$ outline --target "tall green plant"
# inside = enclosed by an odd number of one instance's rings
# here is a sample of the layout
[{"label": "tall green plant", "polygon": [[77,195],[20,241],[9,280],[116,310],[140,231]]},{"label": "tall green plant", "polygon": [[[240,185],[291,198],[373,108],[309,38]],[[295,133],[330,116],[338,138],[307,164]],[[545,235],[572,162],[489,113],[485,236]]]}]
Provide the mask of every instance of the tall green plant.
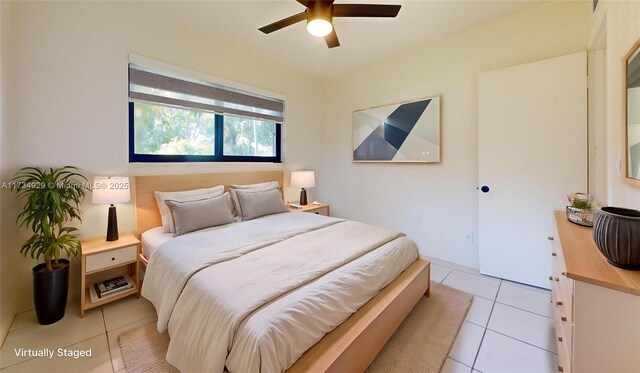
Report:
[{"label": "tall green plant", "polygon": [[64,226],[65,223],[76,219],[81,220],[79,208],[85,195],[86,188],[83,182],[87,182],[86,178],[78,172],[78,168],[70,166],[59,168],[52,168],[26,167],[21,169],[11,181],[11,190],[16,192],[19,199],[26,201],[22,211],[18,216],[17,221],[20,227],[29,228],[34,234],[21,246],[21,252],[26,258],[27,254],[38,260],[44,259],[46,271],[51,271],[58,266],[58,260],[63,252],[69,257],[75,257],[80,249],[80,243],[75,233],[77,228]]}]

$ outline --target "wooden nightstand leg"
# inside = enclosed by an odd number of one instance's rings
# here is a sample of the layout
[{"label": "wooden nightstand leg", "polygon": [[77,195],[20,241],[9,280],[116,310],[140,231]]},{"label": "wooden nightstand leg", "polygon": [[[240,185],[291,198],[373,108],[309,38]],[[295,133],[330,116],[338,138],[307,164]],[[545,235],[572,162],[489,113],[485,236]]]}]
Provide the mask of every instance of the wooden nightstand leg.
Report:
[{"label": "wooden nightstand leg", "polygon": [[81,286],[80,293],[81,291],[80,304],[80,317],[84,319],[84,315],[85,309],[84,311],[85,299],[86,284],[85,263],[85,256],[81,255]]},{"label": "wooden nightstand leg", "polygon": [[137,298],[139,299],[141,294],[140,279],[140,253],[138,252],[137,260],[135,264],[135,271],[136,269],[135,279],[137,290]]}]

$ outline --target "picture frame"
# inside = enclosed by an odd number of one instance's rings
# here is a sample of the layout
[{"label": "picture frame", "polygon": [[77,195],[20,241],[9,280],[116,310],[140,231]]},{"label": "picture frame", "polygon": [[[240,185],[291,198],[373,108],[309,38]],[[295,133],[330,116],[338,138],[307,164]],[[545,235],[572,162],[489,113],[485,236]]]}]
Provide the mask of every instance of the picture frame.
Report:
[{"label": "picture frame", "polygon": [[623,59],[623,79],[624,83],[623,88],[624,116],[624,139],[623,174],[623,179],[626,183],[640,187],[640,39],[638,39]]},{"label": "picture frame", "polygon": [[352,154],[354,163],[441,163],[442,145],[441,110],[441,96],[433,96],[410,101],[373,107],[354,111],[353,116],[353,139]]}]

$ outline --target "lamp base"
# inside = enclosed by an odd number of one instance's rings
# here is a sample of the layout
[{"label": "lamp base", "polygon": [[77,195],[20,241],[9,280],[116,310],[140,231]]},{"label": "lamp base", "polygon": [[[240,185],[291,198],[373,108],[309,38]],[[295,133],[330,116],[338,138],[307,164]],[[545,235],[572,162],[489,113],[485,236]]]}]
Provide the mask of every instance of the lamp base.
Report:
[{"label": "lamp base", "polygon": [[115,241],[119,239],[118,227],[117,218],[116,208],[113,204],[109,207],[108,218],[108,223],[107,230],[106,241]]},{"label": "lamp base", "polygon": [[307,199],[307,194],[305,189],[303,188],[302,187],[300,194],[299,204],[302,205],[306,205],[308,204]]}]

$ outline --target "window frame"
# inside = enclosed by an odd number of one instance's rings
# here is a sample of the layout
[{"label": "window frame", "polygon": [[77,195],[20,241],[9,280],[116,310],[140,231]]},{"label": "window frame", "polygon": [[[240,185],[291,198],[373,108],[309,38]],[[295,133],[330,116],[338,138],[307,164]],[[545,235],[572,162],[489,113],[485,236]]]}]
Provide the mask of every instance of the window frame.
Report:
[{"label": "window frame", "polygon": [[139,154],[135,153],[135,126],[134,109],[135,101],[130,101],[128,106],[129,112],[129,163],[165,163],[188,162],[242,162],[249,163],[253,162],[268,163],[282,163],[281,156],[281,152],[282,144],[281,139],[282,123],[275,122],[275,156],[268,157],[260,156],[253,156],[223,155],[224,137],[224,114],[215,112],[214,134],[214,155],[170,155],[148,154]]}]

